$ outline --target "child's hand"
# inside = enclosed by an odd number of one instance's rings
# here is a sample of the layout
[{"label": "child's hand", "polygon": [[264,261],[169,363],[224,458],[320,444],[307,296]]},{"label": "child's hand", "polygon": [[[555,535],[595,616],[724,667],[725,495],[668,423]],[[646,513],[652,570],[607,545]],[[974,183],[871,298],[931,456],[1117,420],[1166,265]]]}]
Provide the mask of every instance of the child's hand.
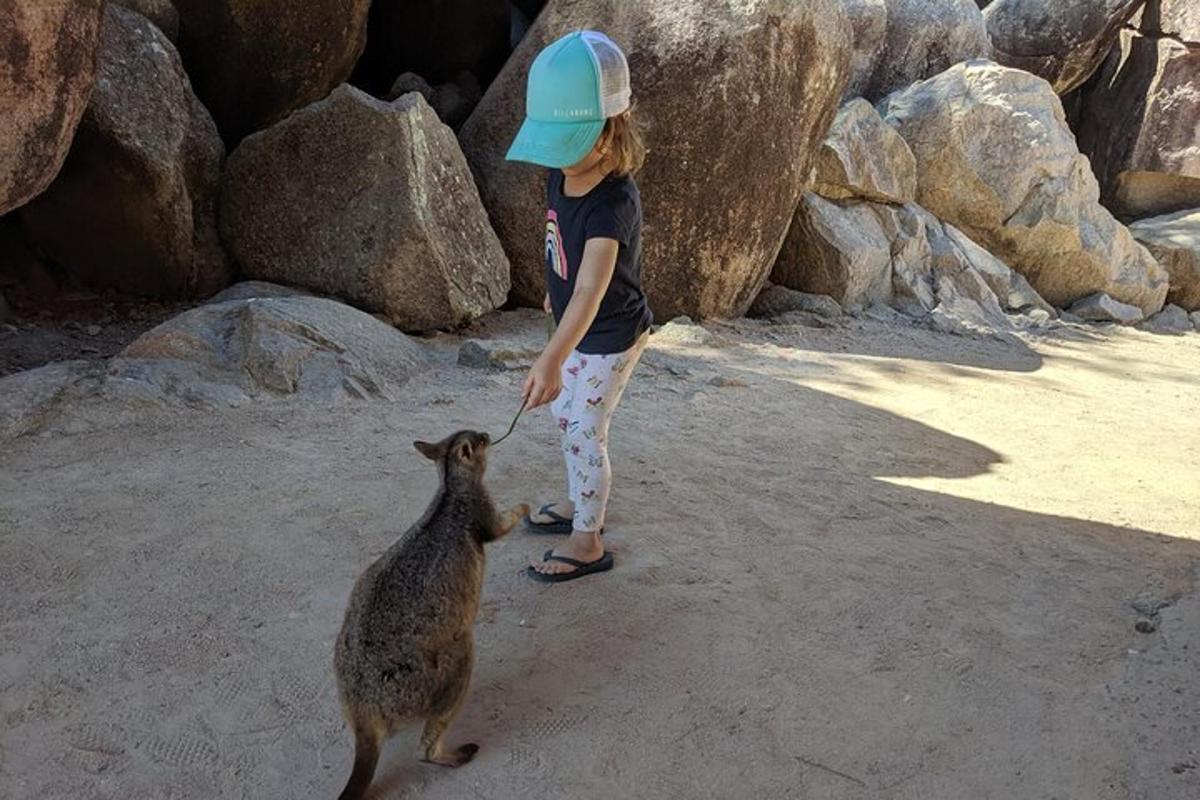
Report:
[{"label": "child's hand", "polygon": [[543,308],[546,314],[552,314],[552,307],[550,297],[548,292],[544,295]]},{"label": "child's hand", "polygon": [[557,397],[562,388],[561,365],[554,358],[543,353],[531,368],[524,383],[522,395],[525,400],[525,409],[532,409],[550,402]]}]

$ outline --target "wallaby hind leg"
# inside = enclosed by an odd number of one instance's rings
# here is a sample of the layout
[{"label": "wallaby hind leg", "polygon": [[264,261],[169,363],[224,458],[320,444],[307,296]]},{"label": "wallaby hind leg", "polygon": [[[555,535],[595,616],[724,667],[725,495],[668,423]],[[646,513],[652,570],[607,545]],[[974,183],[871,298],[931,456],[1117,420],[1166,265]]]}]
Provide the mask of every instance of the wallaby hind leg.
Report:
[{"label": "wallaby hind leg", "polygon": [[360,800],[365,797],[374,775],[380,752],[381,743],[384,737],[384,727],[379,720],[373,720],[362,717],[350,718],[355,740],[355,757],[352,773],[346,786],[337,800]]},{"label": "wallaby hind leg", "polygon": [[479,745],[472,743],[466,744],[454,750],[448,750],[443,743],[444,734],[459,712],[467,694],[467,684],[464,680],[459,695],[447,711],[427,718],[421,740],[424,761],[450,767],[460,766],[470,761],[479,750]]},{"label": "wallaby hind leg", "polygon": [[449,750],[444,746],[443,738],[445,731],[453,720],[453,716],[448,715],[427,719],[421,742],[424,752],[423,760],[427,762],[450,767],[460,766],[470,761],[479,750],[479,745],[472,743],[465,744],[454,750]]}]

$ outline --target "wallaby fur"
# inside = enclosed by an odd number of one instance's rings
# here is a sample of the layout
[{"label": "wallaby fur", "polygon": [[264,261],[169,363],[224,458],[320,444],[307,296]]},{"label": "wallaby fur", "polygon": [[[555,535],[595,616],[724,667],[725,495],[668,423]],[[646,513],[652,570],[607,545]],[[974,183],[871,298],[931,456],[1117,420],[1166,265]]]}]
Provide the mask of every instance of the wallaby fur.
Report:
[{"label": "wallaby fur", "polygon": [[463,430],[435,444],[415,442],[415,448],[438,465],[440,488],[423,516],[359,577],[355,584],[335,647],[334,666],[344,712],[355,739],[355,758],[352,774],[339,800],[363,799],[373,778],[382,742],[405,725],[423,720],[422,760],[454,767],[468,762],[479,749],[474,743],[447,750],[442,739],[465,699],[473,665],[473,628],[485,573],[484,543],[503,537],[529,510],[525,504],[501,517],[483,484],[490,439],[486,433]]}]

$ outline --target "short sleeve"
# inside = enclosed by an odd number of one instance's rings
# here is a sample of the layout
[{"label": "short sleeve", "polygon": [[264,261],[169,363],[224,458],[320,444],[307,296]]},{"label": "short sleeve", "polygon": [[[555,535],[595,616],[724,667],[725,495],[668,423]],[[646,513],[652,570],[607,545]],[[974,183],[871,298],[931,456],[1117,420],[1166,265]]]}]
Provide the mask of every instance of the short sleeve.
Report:
[{"label": "short sleeve", "polygon": [[615,194],[594,206],[588,213],[584,227],[585,241],[594,238],[606,238],[613,239],[626,246],[630,244],[636,224],[637,210],[636,205],[630,196],[623,193]]}]

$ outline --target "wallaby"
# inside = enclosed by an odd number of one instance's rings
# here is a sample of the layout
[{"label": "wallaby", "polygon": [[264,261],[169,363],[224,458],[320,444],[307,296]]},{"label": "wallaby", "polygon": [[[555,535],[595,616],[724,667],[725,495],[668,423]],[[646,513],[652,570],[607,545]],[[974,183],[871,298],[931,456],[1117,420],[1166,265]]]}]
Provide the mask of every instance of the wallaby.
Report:
[{"label": "wallaby", "polygon": [[339,800],[360,800],[372,781],[383,741],[407,723],[425,721],[421,743],[423,761],[454,767],[468,762],[479,749],[475,743],[448,750],[442,739],[465,699],[473,665],[473,628],[485,573],[484,544],[504,536],[530,511],[526,504],[500,517],[483,484],[490,439],[486,433],[460,431],[438,443],[414,442],[415,449],[437,463],[441,485],[424,515],[360,576],[355,584],[335,647],[334,666],[343,709],[356,743],[353,771]]}]

